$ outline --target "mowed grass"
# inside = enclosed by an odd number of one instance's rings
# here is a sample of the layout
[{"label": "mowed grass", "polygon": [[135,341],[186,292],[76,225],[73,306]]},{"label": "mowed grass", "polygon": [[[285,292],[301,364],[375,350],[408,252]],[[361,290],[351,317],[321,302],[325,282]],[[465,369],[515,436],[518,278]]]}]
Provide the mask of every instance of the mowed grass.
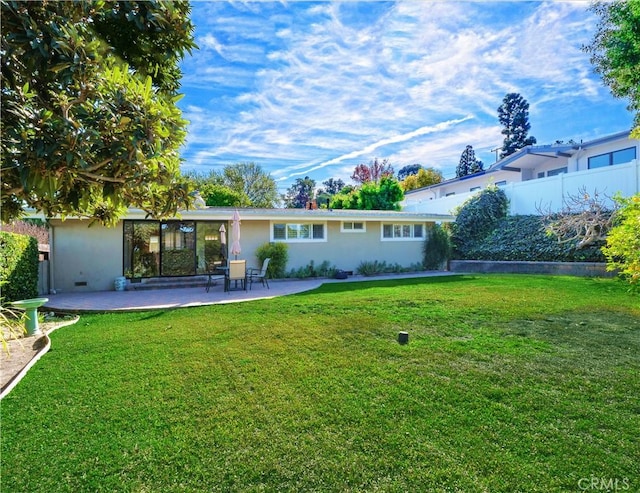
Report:
[{"label": "mowed grass", "polygon": [[[374,491],[549,492],[581,491],[594,480],[640,491],[640,299],[614,280],[559,277],[492,275],[330,284],[311,292],[271,300],[168,311],[82,316],[77,324],[52,333],[52,349],[2,403],[2,492],[106,491],[162,492],[181,491]],[[398,331],[410,332],[409,345],[397,344]]]}]

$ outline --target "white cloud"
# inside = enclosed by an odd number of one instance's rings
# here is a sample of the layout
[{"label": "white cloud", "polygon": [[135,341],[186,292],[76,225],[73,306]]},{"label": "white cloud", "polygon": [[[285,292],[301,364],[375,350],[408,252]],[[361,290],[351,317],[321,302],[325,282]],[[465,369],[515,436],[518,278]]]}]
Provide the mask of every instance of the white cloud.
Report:
[{"label": "white cloud", "polygon": [[[531,118],[543,122],[551,107],[572,118],[569,106],[585,99],[599,101],[608,95],[590,69],[588,56],[579,48],[592,37],[594,23],[583,2],[428,2],[411,1],[365,6],[379,9],[371,12],[354,4],[292,2],[286,5],[274,3],[194,4],[200,49],[185,65],[185,93],[191,88],[209,94],[208,101],[186,102],[185,116],[191,120],[186,157],[204,165],[222,157],[239,161],[258,159],[274,165],[274,175],[286,180],[295,175],[312,173],[320,181],[334,173],[343,173],[358,160],[369,160],[374,152],[382,152],[399,165],[418,163],[446,168],[457,161],[465,145],[470,144],[478,151],[501,143],[496,112],[506,92],[520,92],[530,103]],[[442,122],[457,122],[448,128],[428,132]]]}]

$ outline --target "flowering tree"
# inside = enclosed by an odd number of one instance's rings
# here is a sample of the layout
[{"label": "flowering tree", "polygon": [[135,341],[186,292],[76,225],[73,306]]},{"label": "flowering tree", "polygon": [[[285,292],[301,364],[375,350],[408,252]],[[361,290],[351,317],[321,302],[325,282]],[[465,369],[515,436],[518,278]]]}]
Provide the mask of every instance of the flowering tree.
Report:
[{"label": "flowering tree", "polygon": [[394,169],[389,163],[387,158],[381,161],[376,158],[369,165],[361,164],[357,165],[351,177],[356,183],[363,184],[369,182],[379,182],[382,177],[387,176],[394,176]]}]

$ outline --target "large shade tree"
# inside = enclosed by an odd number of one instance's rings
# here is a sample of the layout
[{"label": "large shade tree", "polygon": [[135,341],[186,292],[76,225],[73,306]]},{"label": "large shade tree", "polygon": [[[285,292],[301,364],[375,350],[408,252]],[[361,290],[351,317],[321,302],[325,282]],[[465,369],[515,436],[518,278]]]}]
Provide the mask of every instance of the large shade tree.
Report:
[{"label": "large shade tree", "polygon": [[191,183],[193,188],[198,190],[209,206],[227,206],[231,205],[243,207],[272,208],[276,206],[279,200],[276,181],[258,165],[252,162],[225,165],[221,171],[211,170],[207,173],[195,170],[186,170],[182,173]]},{"label": "large shade tree", "polygon": [[609,2],[598,1],[593,4],[591,8],[600,18],[597,30],[591,45],[583,47],[591,56],[591,60],[596,72],[602,76],[604,83],[608,86],[615,97],[628,98],[629,102],[628,108],[635,113],[633,137],[640,138],[640,2],[636,0],[630,1],[617,0]]},{"label": "large shade tree", "polygon": [[248,202],[242,205],[247,206],[261,208],[274,208],[279,200],[276,182],[271,176],[263,170],[261,166],[252,162],[225,166],[222,175],[222,180],[223,184],[232,190],[248,198]]},{"label": "large shade tree", "polygon": [[8,221],[20,216],[26,207],[35,208],[49,217],[56,215],[88,217],[106,224],[113,224],[129,206],[139,207],[153,217],[166,217],[191,204],[186,181],[181,180],[179,150],[186,134],[186,123],[177,106],[180,76],[179,61],[195,47],[188,1],[158,1],[135,2],[59,2],[55,1],[23,2],[3,1],[1,14],[2,150],[2,219]]},{"label": "large shade tree", "polygon": [[503,143],[500,153],[500,159],[512,154],[522,148],[537,143],[536,137],[527,135],[530,129],[529,116],[529,104],[519,93],[509,93],[504,96],[501,106],[498,109],[498,115],[499,121],[503,128],[501,132],[505,137]]}]

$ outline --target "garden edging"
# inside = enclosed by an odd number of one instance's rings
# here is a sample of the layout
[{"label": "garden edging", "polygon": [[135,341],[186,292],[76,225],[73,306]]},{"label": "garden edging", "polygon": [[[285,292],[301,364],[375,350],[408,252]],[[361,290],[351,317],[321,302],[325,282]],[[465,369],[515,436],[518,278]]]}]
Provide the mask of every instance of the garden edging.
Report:
[{"label": "garden edging", "polygon": [[77,315],[74,319],[59,323],[49,329],[42,335],[40,339],[44,339],[45,343],[28,362],[24,367],[11,378],[0,392],[0,400],[10,393],[13,389],[24,377],[27,373],[37,362],[42,356],[48,352],[51,346],[51,341],[49,337],[50,333],[60,328],[74,324],[81,318]]}]

